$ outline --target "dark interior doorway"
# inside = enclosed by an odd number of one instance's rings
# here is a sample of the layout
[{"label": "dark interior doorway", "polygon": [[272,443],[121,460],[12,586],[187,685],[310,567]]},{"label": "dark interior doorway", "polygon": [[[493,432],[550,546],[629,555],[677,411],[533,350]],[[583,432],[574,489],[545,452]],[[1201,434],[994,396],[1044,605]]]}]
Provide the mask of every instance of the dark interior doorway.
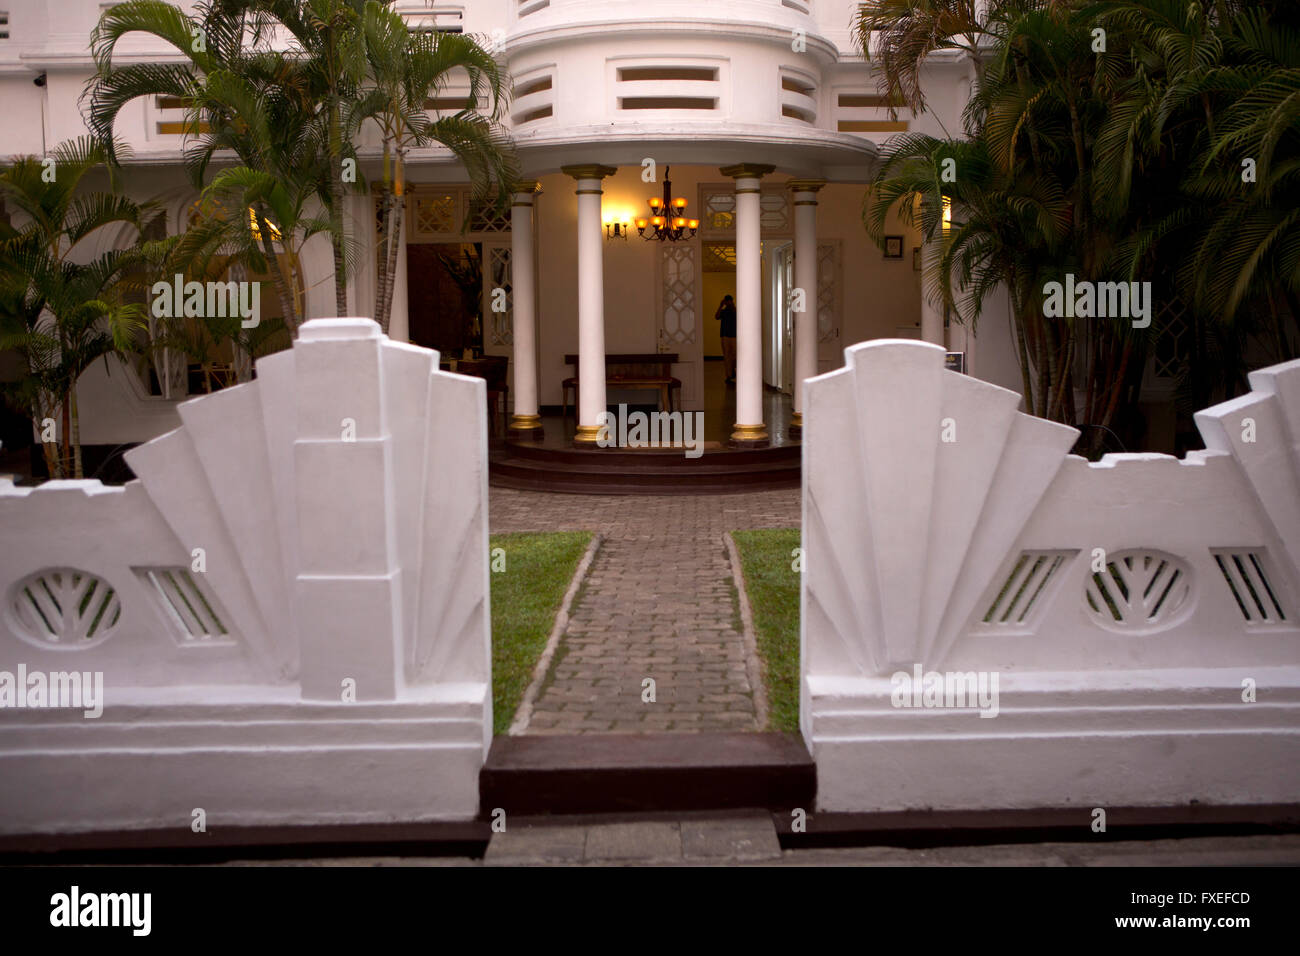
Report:
[{"label": "dark interior doorway", "polygon": [[438,350],[445,358],[478,357],[482,355],[482,248],[480,243],[420,243],[407,246],[409,330],[411,343]]}]

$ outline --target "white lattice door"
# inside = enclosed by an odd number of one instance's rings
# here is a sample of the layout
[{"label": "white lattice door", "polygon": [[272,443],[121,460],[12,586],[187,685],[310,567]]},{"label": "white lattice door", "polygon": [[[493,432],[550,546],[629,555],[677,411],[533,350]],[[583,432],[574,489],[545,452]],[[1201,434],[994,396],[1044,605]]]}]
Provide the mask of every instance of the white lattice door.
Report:
[{"label": "white lattice door", "polygon": [[681,408],[688,410],[703,409],[703,364],[701,318],[699,303],[701,295],[698,253],[695,244],[665,242],[659,258],[659,274],[656,323],[657,351],[661,353],[677,353],[680,361],[672,366],[672,374],[682,381]]},{"label": "white lattice door", "polygon": [[[513,294],[511,260],[511,242],[508,235],[500,239],[485,239],[482,245],[483,293],[483,342],[485,355],[504,355],[510,357],[511,367],[507,381],[513,384]],[[507,398],[507,415],[513,404],[513,394]]]},{"label": "white lattice door", "polygon": [[818,352],[818,374],[840,368],[843,364],[843,352],[844,344],[841,340],[841,282],[840,267],[841,261],[839,240],[818,243],[818,268],[816,301]]}]

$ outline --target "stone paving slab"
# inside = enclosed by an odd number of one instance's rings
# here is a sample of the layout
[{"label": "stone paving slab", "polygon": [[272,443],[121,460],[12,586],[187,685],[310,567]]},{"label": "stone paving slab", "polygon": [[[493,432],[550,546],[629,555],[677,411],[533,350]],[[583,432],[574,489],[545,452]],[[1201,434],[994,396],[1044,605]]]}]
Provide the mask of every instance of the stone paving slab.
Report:
[{"label": "stone paving slab", "polygon": [[[773,851],[770,844],[739,846],[730,855],[708,855],[694,850],[705,843],[720,849],[728,836],[744,832],[746,815],[701,822],[690,817],[672,821],[655,819],[647,830],[639,822],[511,825],[508,833],[495,835],[485,858],[370,857],[271,861],[242,861],[221,865],[322,866],[607,866],[612,865],[870,867],[888,866],[1103,867],[1300,866],[1300,835],[1237,836],[1098,843],[1046,843],[912,849],[879,846]],[[590,857],[586,848],[594,840],[596,848],[616,847],[621,856]],[[698,845],[688,834],[693,825],[709,830]],[[681,852],[676,858],[670,856],[673,826],[678,834]],[[598,831],[617,827],[617,836],[606,836]]]},{"label": "stone paving slab", "polygon": [[[604,536],[536,702],[526,734],[745,731],[762,730],[766,717],[757,711],[751,675],[761,672],[747,651],[741,629],[724,533],[733,529],[800,526],[800,499],[798,489],[737,495],[642,496],[585,496],[493,488],[490,493],[490,527],[495,532],[570,530],[597,530]],[[649,700],[647,680],[653,680],[653,701]]]}]

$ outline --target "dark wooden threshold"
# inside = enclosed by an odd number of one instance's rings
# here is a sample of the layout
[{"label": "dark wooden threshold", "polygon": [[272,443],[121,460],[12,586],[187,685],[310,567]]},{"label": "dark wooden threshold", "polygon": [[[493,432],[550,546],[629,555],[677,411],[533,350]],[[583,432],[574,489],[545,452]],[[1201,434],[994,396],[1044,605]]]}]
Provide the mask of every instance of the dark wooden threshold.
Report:
[{"label": "dark wooden threshold", "polygon": [[988,810],[925,810],[871,813],[808,813],[805,832],[794,832],[795,817],[789,812],[772,813],[783,849],[862,846],[888,846],[914,848],[1055,842],[1100,842],[1300,833],[1300,804],[1260,805],[1195,805],[1148,807],[1107,807],[1105,832],[1092,831],[1092,807]]},{"label": "dark wooden threshold", "polygon": [[633,734],[497,737],[480,774],[480,804],[486,814],[499,807],[509,814],[573,814],[690,811],[747,808],[781,809],[814,805],[817,770],[802,741],[797,736],[765,733],[711,733],[689,734]]},{"label": "dark wooden threshold", "polygon": [[210,863],[237,860],[296,859],[331,857],[394,856],[433,856],[482,857],[491,836],[489,821],[479,820],[462,822],[443,822],[280,826],[218,827],[206,833],[195,833],[187,828],[147,829],[79,833],[0,836],[0,864],[131,863]]}]

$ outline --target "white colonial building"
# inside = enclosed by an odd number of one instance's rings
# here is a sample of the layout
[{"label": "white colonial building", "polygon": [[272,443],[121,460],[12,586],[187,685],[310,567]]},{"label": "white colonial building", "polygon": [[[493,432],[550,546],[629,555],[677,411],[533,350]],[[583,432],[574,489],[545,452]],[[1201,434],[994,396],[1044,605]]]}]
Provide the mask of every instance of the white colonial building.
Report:
[{"label": "white colonial building", "polygon": [[[881,337],[918,337],[965,353],[968,373],[1014,387],[1020,382],[1004,321],[983,322],[980,343],[923,301],[917,233],[898,224],[889,259],[865,235],[860,208],[880,143],[899,130],[956,131],[974,72],[965,57],[935,58],[928,70],[930,113],[891,116],[850,33],[851,0],[666,0],[650,5],[619,0],[491,0],[470,5],[397,0],[412,28],[473,32],[494,47],[513,82],[506,124],[517,145],[524,175],[536,185],[518,194],[510,217],[477,216],[468,234],[459,230],[469,195],[467,175],[444,148],[418,150],[410,158],[406,244],[394,295],[391,335],[458,355],[460,342],[445,341],[447,299],[456,298],[436,262],[444,254],[468,254],[480,264],[483,324],[475,345],[488,355],[508,355],[515,430],[525,434],[539,408],[566,404],[562,381],[576,373],[564,356],[581,352],[584,382],[602,378],[602,353],[675,353],[682,408],[706,411],[713,434],[759,445],[765,440],[764,392],[782,391],[801,413],[795,381],[839,366],[844,345]],[[0,136],[0,155],[37,154],[86,131],[80,101],[93,68],[87,38],[106,4],[92,0],[8,0],[0,52],[0,90],[8,120]],[[184,371],[132,367],[115,376],[100,363],[81,381],[82,436],[88,446],[144,441],[176,425],[175,403],[187,393]],[[183,110],[161,98],[135,101],[119,118],[118,133],[132,149],[124,179],[132,197],[166,202],[169,231],[181,231],[196,196],[183,168]],[[699,231],[684,241],[643,241],[635,227],[668,176]],[[318,236],[304,250],[306,317],[335,314],[328,242]],[[735,395],[721,387],[721,351],[715,309],[727,293],[738,301],[738,369]],[[581,390],[578,438],[588,437],[604,405],[645,397],[591,388]],[[350,280],[349,312],[373,315],[375,273],[365,266]],[[118,59],[163,57],[160,43],[141,34],[119,44]],[[371,222],[368,196],[353,199],[353,225]],[[507,289],[509,312],[492,312],[489,299],[496,288]],[[790,307],[794,288],[804,290],[806,323]],[[360,148],[377,176],[377,142]]]}]

